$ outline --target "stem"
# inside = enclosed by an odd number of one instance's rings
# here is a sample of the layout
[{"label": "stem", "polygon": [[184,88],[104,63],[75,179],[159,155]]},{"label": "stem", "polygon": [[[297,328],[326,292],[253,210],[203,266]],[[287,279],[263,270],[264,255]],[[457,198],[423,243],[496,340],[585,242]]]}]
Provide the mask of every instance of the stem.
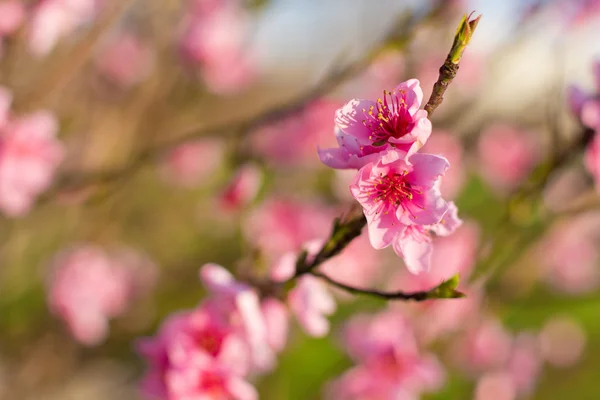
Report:
[{"label": "stem", "polygon": [[335,287],[356,295],[365,295],[382,299],[387,300],[422,301],[430,299],[429,295],[430,291],[407,292],[399,291],[386,292],[373,289],[365,289],[353,287],[339,282],[320,272],[316,271],[312,271],[310,274],[321,279]]}]

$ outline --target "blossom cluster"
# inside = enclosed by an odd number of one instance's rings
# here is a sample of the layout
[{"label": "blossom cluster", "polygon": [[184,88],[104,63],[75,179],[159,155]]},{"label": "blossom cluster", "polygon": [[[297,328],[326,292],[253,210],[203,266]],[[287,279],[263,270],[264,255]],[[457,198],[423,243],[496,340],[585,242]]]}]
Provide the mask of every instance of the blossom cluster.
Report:
[{"label": "blossom cluster", "polygon": [[391,245],[396,253],[403,258],[408,269],[415,274],[428,270],[432,247],[432,235],[446,236],[452,233],[461,223],[454,204],[443,199],[440,192],[440,179],[449,167],[447,159],[441,156],[418,152],[431,135],[432,127],[426,111],[419,109],[424,96],[418,80],[412,79],[398,85],[392,92],[384,91],[384,96],[376,101],[353,99],[335,112],[335,133],[339,148],[319,149],[319,154],[323,163],[335,169],[359,169],[350,186],[351,195],[362,205],[367,222],[370,241],[374,248],[381,249]]}]

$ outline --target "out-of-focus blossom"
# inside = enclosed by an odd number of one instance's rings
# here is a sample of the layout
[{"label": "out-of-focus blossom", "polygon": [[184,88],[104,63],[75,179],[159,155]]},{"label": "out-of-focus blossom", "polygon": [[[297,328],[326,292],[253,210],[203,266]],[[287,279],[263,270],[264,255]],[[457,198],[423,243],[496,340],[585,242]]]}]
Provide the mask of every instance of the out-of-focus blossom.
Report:
[{"label": "out-of-focus blossom", "polygon": [[588,146],[585,153],[585,164],[586,168],[592,175],[596,184],[596,188],[600,191],[600,135],[596,133],[592,141]]},{"label": "out-of-focus blossom", "polygon": [[321,99],[308,104],[303,110],[292,116],[261,128],[252,134],[252,144],[255,152],[273,163],[281,166],[300,165],[310,167],[315,164],[317,146],[329,140],[330,144],[334,144],[333,138],[331,134],[334,128],[333,117],[335,110],[339,108],[339,103],[325,99]]},{"label": "out-of-focus blossom", "polygon": [[133,34],[129,33],[123,33],[111,38],[96,58],[96,65],[99,72],[112,83],[121,87],[128,87],[138,83],[148,77],[152,70],[154,61],[154,56],[150,47]]},{"label": "out-of-focus blossom", "polygon": [[12,102],[12,93],[7,89],[1,86],[0,87],[0,129],[8,122],[10,114],[10,110]]},{"label": "out-of-focus blossom", "polygon": [[448,132],[442,131],[435,131],[423,148],[421,152],[439,155],[445,157],[449,162],[451,167],[447,170],[441,183],[440,190],[445,199],[454,199],[460,193],[465,181],[465,172],[463,158],[463,149],[460,140],[454,135]]},{"label": "out-of-focus blossom", "polygon": [[80,27],[91,21],[97,13],[99,4],[98,0],[44,0],[38,2],[32,11],[31,20],[29,26],[29,47],[31,52],[37,56],[43,56],[49,53],[56,45],[58,41],[68,36],[74,32]]},{"label": "out-of-focus blossom", "polygon": [[231,211],[242,208],[250,203],[257,195],[261,185],[263,176],[262,172],[258,166],[254,164],[245,164],[239,168],[235,175],[221,194],[220,201],[221,206],[224,210]]},{"label": "out-of-focus blossom", "polygon": [[592,213],[562,223],[553,229],[542,242],[539,251],[542,278],[548,282],[554,287],[565,292],[575,294],[588,292],[595,289],[600,282],[600,273],[596,264],[599,257],[597,242],[600,237],[600,230],[598,226],[600,215],[596,213]]},{"label": "out-of-focus blossom", "polygon": [[594,94],[589,94],[577,86],[573,85],[567,88],[567,101],[573,113],[586,126],[593,129],[600,129],[600,60],[593,63],[592,68],[596,85]]},{"label": "out-of-focus blossom", "polygon": [[424,355],[420,353],[409,324],[401,314],[393,311],[387,311],[373,316],[359,315],[352,319],[344,333],[344,346],[358,365],[346,372],[329,386],[329,398],[346,400],[371,399],[383,400],[392,399],[418,399],[422,393],[438,390],[445,380],[445,374],[439,362],[431,355]]},{"label": "out-of-focus blossom", "polygon": [[214,264],[206,264],[201,268],[200,277],[209,291],[209,297],[194,309],[175,314],[167,319],[154,337],[140,340],[137,346],[138,352],[148,361],[148,370],[140,386],[145,394],[161,399],[180,400],[195,398],[252,400],[258,398],[257,392],[245,379],[250,374],[269,370],[274,364],[274,353],[284,347],[287,328],[287,316],[284,306],[273,299],[267,299],[261,304],[257,294],[253,288],[234,279],[232,275],[221,266]]},{"label": "out-of-focus blossom", "polygon": [[510,374],[506,372],[493,372],[483,375],[478,381],[475,390],[474,400],[515,400],[517,397],[517,390]]},{"label": "out-of-focus blossom", "polygon": [[244,232],[248,240],[261,250],[273,261],[277,260],[287,252],[297,252],[301,250],[306,242],[317,239],[325,239],[331,230],[331,222],[335,214],[325,206],[317,203],[309,203],[280,198],[272,198],[264,202],[249,216],[244,225]]},{"label": "out-of-focus blossom", "polygon": [[586,343],[586,335],[581,326],[575,321],[567,317],[553,317],[544,324],[539,334],[539,341],[542,358],[555,367],[567,368],[574,365],[581,359]]},{"label": "out-of-focus blossom", "polygon": [[383,98],[376,101],[357,99],[353,99],[337,111],[335,117],[336,128],[335,133],[339,148],[319,149],[319,156],[322,162],[332,168],[351,169],[358,169],[378,158],[381,152],[391,147],[404,151],[409,156],[417,151],[425,144],[431,133],[432,126],[427,117],[427,112],[419,109],[423,96],[418,80],[412,79],[398,85],[392,92],[385,91]]},{"label": "out-of-focus blossom", "polygon": [[222,142],[218,140],[205,139],[183,144],[172,150],[165,158],[161,166],[163,177],[169,182],[185,187],[194,187],[212,175],[216,173],[222,162],[224,154],[224,146]]},{"label": "out-of-focus blossom", "polygon": [[254,64],[251,54],[247,53],[247,40],[250,27],[250,21],[240,3],[235,0],[228,0],[199,6],[194,1],[183,23],[183,31],[179,44],[182,55],[188,63],[199,66],[205,82],[211,91],[221,94],[231,93],[249,84],[255,76]]},{"label": "out-of-focus blossom", "polygon": [[102,249],[91,245],[84,245],[60,254],[55,260],[49,284],[48,300],[49,306],[53,313],[65,320],[75,339],[86,345],[95,345],[106,339],[109,320],[123,314],[140,293],[142,288],[149,289],[146,274],[155,275],[152,263],[140,264],[138,259],[133,266],[130,255],[124,258],[119,255],[110,255]]},{"label": "out-of-focus blossom", "polygon": [[573,200],[573,193],[583,193],[588,186],[588,180],[584,173],[578,167],[572,167],[558,171],[550,179],[544,190],[544,204],[552,211],[557,212],[564,211],[567,206],[567,209]]},{"label": "out-of-focus blossom", "polygon": [[512,343],[511,335],[504,328],[499,321],[489,318],[469,328],[458,340],[453,351],[453,353],[462,368],[471,373],[483,371],[490,371],[505,365],[508,360]]},{"label": "out-of-focus blossom", "polygon": [[[55,137],[58,130],[58,124],[55,118],[50,112],[40,111],[34,113],[8,119],[4,125],[0,125],[0,208],[9,216],[21,216],[28,212],[38,195],[51,185],[56,169],[62,160],[64,151],[62,144]],[[0,114],[2,114],[2,104],[0,104]]]},{"label": "out-of-focus blossom", "polygon": [[[298,279],[295,287],[288,292],[287,302],[291,311],[294,313],[300,325],[306,332],[312,336],[319,337],[325,336],[329,331],[329,322],[326,317],[334,312],[336,308],[336,304],[331,294],[323,282],[312,276],[303,276]],[[271,279],[276,282],[283,282],[293,277],[295,271],[296,255],[290,252],[282,257],[278,262],[274,264],[270,272]],[[318,251],[321,245],[321,241],[313,241],[306,244],[306,250],[310,257],[314,256]]]},{"label": "out-of-focus blossom", "polygon": [[510,189],[519,183],[524,178],[534,165],[539,155],[538,147],[529,133],[507,125],[496,124],[487,128],[482,134],[478,142],[479,164],[483,176],[495,189],[502,190]]},{"label": "out-of-focus blossom", "polygon": [[7,0],[0,2],[0,42],[3,37],[7,36],[15,32],[21,25],[25,16],[25,8],[23,2],[20,0]]},{"label": "out-of-focus blossom", "polygon": [[508,362],[507,366],[507,370],[511,375],[516,389],[519,394],[526,396],[530,395],[534,389],[542,367],[542,362],[538,343],[535,335],[528,333],[521,333],[515,337]]},{"label": "out-of-focus blossom", "polygon": [[431,250],[431,238],[426,231],[430,226],[440,223],[450,206],[441,197],[438,186],[439,179],[445,172],[449,165],[446,159],[435,155],[416,153],[405,159],[406,153],[396,150],[388,150],[375,162],[367,164],[359,171],[350,187],[353,196],[362,205],[368,224],[369,238],[373,247],[379,249],[392,245],[396,253],[404,259],[409,270],[414,273],[428,269]]}]

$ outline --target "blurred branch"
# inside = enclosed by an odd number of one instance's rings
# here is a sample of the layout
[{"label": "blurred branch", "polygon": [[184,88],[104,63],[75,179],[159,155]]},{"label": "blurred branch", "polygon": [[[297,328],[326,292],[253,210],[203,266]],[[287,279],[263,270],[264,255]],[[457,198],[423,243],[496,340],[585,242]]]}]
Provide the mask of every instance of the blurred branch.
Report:
[{"label": "blurred branch", "polygon": [[[245,134],[260,127],[277,121],[301,111],[308,104],[332,91],[351,78],[363,71],[390,43],[407,42],[413,33],[415,25],[418,21],[410,15],[402,14],[387,33],[382,37],[374,48],[362,57],[347,65],[333,70],[329,73],[314,87],[298,97],[285,104],[275,107],[243,121],[239,121],[214,127],[194,127],[186,130],[178,135],[173,139],[142,150],[135,154],[127,164],[110,170],[86,173],[66,174],[59,178],[53,189],[45,197],[52,198],[57,192],[82,189],[91,185],[108,183],[132,175],[148,162],[156,160],[166,153],[180,145],[193,140],[206,137],[241,137]],[[435,15],[439,9],[443,6],[442,2],[429,12],[427,16]]]}]

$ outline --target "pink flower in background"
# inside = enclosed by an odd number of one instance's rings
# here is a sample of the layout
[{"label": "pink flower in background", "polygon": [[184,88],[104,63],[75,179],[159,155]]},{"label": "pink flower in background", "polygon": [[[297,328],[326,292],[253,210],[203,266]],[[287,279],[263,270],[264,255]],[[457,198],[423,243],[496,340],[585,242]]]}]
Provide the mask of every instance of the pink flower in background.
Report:
[{"label": "pink flower in background", "polygon": [[399,312],[386,311],[372,316],[360,315],[353,317],[344,332],[344,346],[357,365],[329,385],[329,399],[357,399],[418,399],[422,393],[438,390],[445,380],[445,374],[439,362],[431,355],[421,355],[408,322]]},{"label": "pink flower in background", "polygon": [[55,171],[62,160],[64,151],[62,144],[55,137],[58,130],[58,124],[54,116],[48,112],[42,111],[9,119],[0,129],[0,207],[8,216],[21,216],[28,212],[34,203],[36,197],[50,186],[54,177]]},{"label": "pink flower in background", "polygon": [[541,354],[545,361],[556,367],[565,368],[571,367],[578,363],[583,356],[587,340],[585,331],[578,322],[566,316],[554,316],[545,323],[540,332],[538,337]]},{"label": "pink flower in background", "polygon": [[4,125],[8,122],[10,114],[10,110],[12,102],[12,93],[6,88],[0,86],[0,129],[2,129]]},{"label": "pink flower in background", "polygon": [[[75,339],[86,345],[96,345],[105,339],[108,333],[108,324],[109,320],[123,314],[129,307],[134,298],[140,295],[141,282],[147,282],[148,278],[144,276],[147,272],[154,276],[154,269],[152,264],[140,264],[140,258],[135,264],[131,264],[131,256],[124,259],[119,256],[110,255],[100,248],[89,245],[84,245],[73,249],[59,255],[55,261],[49,283],[48,302],[50,308],[53,313],[65,320]],[[147,290],[149,285],[144,285]]]},{"label": "pink flower in background", "polygon": [[474,400],[517,400],[517,391],[513,380],[509,373],[505,372],[493,372],[483,375],[478,381],[475,390]]},{"label": "pink flower in background", "polygon": [[319,144],[329,141],[332,146],[334,142],[331,133],[334,128],[334,122],[332,116],[339,107],[339,103],[325,99],[320,99],[309,104],[301,111],[292,116],[261,128],[253,133],[252,140],[252,145],[256,152],[275,164],[279,166],[300,165],[313,168],[316,160],[315,150]]},{"label": "pink flower in background", "polygon": [[36,56],[43,56],[48,54],[56,45],[58,41],[70,35],[74,32],[81,26],[91,21],[96,15],[99,4],[97,0],[43,0],[38,2],[33,9],[29,29],[29,49]]},{"label": "pink flower in background", "polygon": [[499,190],[510,189],[523,180],[534,165],[539,155],[539,146],[533,141],[533,136],[528,133],[507,125],[496,124],[489,127],[482,133],[478,143],[479,163],[484,178],[495,188]]},{"label": "pink flower in background", "polygon": [[285,304],[278,300],[273,298],[267,298],[261,302],[261,308],[267,328],[267,339],[268,343],[274,351],[279,352],[283,350],[287,342],[287,339],[289,327],[289,313]]},{"label": "pink flower in background", "polygon": [[600,282],[600,272],[596,266],[600,255],[598,251],[597,242],[600,237],[600,229],[598,228],[600,220],[600,213],[591,213],[568,221],[555,227],[542,242],[539,250],[541,274],[543,279],[549,283],[555,288],[567,293],[576,294],[589,292],[597,288]]},{"label": "pink flower in background", "polygon": [[448,167],[448,162],[445,158],[433,155],[416,153],[404,160],[406,153],[396,150],[388,150],[376,162],[367,164],[359,171],[350,187],[353,196],[363,207],[368,224],[369,237],[373,248],[380,249],[393,245],[394,251],[404,259],[410,271],[415,273],[427,269],[431,250],[431,238],[425,229],[440,222],[450,207],[441,197],[437,183]]},{"label": "pink flower in background", "polygon": [[441,131],[436,131],[429,139],[421,151],[425,153],[429,153],[439,155],[445,157],[449,162],[451,166],[445,174],[444,178],[441,182],[440,190],[445,199],[455,199],[462,189],[465,182],[465,168],[463,158],[463,148],[459,138],[449,132]]},{"label": "pink flower in background", "polygon": [[511,375],[516,389],[519,394],[527,396],[531,394],[535,388],[539,376],[542,368],[542,362],[539,347],[536,336],[530,333],[521,333],[515,337],[506,369]]},{"label": "pink flower in background", "polygon": [[246,206],[256,198],[261,186],[263,178],[263,174],[260,168],[254,164],[246,164],[241,166],[220,196],[220,204],[222,209],[229,211],[240,209]]},{"label": "pink flower in background", "polygon": [[0,3],[0,42],[3,37],[10,35],[16,31],[21,25],[25,16],[25,8],[23,2],[20,0],[5,0]]},{"label": "pink flower in background", "polygon": [[319,149],[319,156],[322,162],[332,168],[351,169],[359,169],[366,164],[375,160],[380,152],[391,147],[407,152],[408,157],[425,144],[431,133],[431,123],[427,118],[427,112],[419,109],[422,101],[423,94],[418,80],[412,79],[398,85],[393,92],[384,92],[383,98],[376,101],[357,99],[353,99],[337,111],[335,117],[336,129],[335,133],[339,148]]},{"label": "pink flower in background", "polygon": [[579,87],[574,85],[569,86],[567,90],[567,101],[572,111],[575,115],[586,126],[593,129],[600,129],[600,61],[595,61],[592,66],[596,86],[595,89],[595,93],[591,95],[587,93]]},{"label": "pink flower in background", "polygon": [[204,180],[215,174],[220,167],[224,156],[224,145],[220,140],[206,139],[185,143],[170,151],[165,158],[161,166],[163,176],[167,181],[181,186],[190,188],[199,184]]},{"label": "pink flower in background", "polygon": [[325,239],[331,230],[331,222],[335,214],[324,205],[316,203],[310,203],[280,198],[272,198],[267,200],[254,210],[244,224],[244,232],[247,239],[262,251],[272,260],[276,260],[288,252],[297,252],[303,248],[306,242],[316,239]]},{"label": "pink flower in background", "polygon": [[[596,188],[600,191],[600,136],[597,131],[593,139],[586,149],[584,159],[586,168],[592,175],[596,184]],[[599,127],[600,130],[600,124]]]},{"label": "pink flower in background", "polygon": [[151,48],[147,44],[142,42],[138,37],[130,33],[123,33],[111,38],[96,58],[96,66],[100,74],[117,86],[124,87],[128,87],[140,82],[149,76],[152,70],[154,61],[154,55]]},{"label": "pink flower in background", "polygon": [[210,90],[218,94],[225,94],[237,91],[251,83],[255,76],[254,63],[246,49],[250,21],[244,10],[237,1],[222,1],[203,4],[199,3],[193,5],[185,19],[183,30],[179,45],[182,55],[187,62],[193,65],[199,65],[205,82]]},{"label": "pink flower in background", "polygon": [[479,322],[474,326],[470,327],[457,341],[453,350],[453,354],[462,368],[471,373],[486,371],[490,371],[504,366],[508,360],[512,343],[512,337],[505,329],[500,322],[491,318]]}]

